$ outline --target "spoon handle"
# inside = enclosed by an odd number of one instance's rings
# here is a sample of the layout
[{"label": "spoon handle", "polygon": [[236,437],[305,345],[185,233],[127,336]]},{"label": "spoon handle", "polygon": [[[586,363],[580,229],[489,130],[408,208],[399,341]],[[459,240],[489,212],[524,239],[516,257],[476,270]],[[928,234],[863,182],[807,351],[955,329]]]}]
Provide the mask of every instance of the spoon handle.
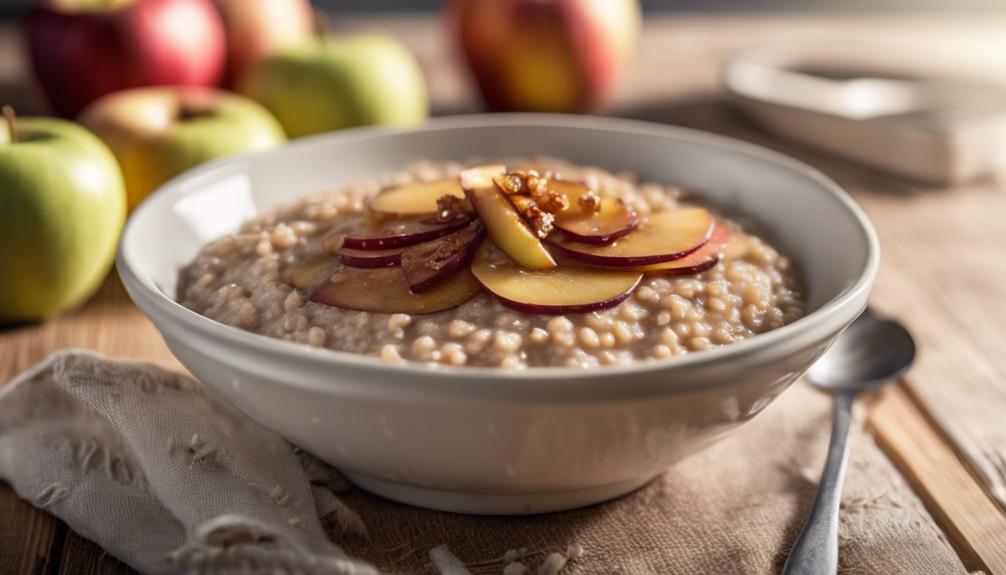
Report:
[{"label": "spoon handle", "polygon": [[839,508],[845,471],[848,460],[847,442],[851,420],[854,394],[836,394],[834,407],[832,431],[826,463],[810,515],[799,536],[784,566],[783,575],[835,575],[838,565],[838,542]]}]

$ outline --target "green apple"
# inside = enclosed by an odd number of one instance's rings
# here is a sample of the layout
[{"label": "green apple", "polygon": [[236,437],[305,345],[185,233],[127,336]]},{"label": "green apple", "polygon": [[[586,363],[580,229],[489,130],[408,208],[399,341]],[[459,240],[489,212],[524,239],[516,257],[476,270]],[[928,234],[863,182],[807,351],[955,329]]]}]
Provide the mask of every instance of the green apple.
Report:
[{"label": "green apple", "polygon": [[129,90],[108,95],[89,106],[81,115],[80,121],[94,132],[109,146],[121,165],[127,188],[129,209],[133,208],[152,191],[171,178],[206,161],[243,151],[267,149],[282,143],[285,139],[282,128],[268,111],[253,101],[238,95],[207,88],[179,87],[156,87]]},{"label": "green apple", "polygon": [[423,75],[411,53],[392,38],[373,35],[362,35],[342,38],[325,38],[269,56],[252,65],[239,83],[239,91],[261,103],[277,117],[290,138],[345,128],[373,124],[408,126],[423,122],[428,116],[427,94]]},{"label": "green apple", "polygon": [[85,129],[68,121],[38,117],[15,118],[10,108],[4,108],[6,125],[0,125],[0,275],[0,323],[45,319],[74,307],[88,297],[100,284],[111,266],[126,212],[126,197],[122,175],[114,157],[101,141]]}]

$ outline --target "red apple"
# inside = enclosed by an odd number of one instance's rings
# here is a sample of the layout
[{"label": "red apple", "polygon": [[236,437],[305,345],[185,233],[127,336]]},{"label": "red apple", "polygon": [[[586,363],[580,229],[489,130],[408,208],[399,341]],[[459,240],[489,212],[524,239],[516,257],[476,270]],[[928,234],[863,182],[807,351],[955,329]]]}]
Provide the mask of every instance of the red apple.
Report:
[{"label": "red apple", "polygon": [[55,113],[69,117],[75,116],[87,105],[105,94],[129,88],[156,85],[211,86],[217,83],[223,70],[225,54],[224,29],[217,11],[209,0],[122,0],[102,3],[97,6],[83,0],[50,0],[47,4],[30,12],[27,18],[26,29],[29,51],[35,75]]},{"label": "red apple", "polygon": [[640,25],[639,0],[449,0],[446,11],[447,21],[489,108],[496,111],[517,110],[563,112],[581,112],[596,111],[603,107],[634,46]]},{"label": "red apple", "polygon": [[213,0],[223,17],[227,43],[227,60],[224,85],[234,87],[248,66],[263,57],[312,40],[315,34],[314,15],[310,4],[307,0]]}]

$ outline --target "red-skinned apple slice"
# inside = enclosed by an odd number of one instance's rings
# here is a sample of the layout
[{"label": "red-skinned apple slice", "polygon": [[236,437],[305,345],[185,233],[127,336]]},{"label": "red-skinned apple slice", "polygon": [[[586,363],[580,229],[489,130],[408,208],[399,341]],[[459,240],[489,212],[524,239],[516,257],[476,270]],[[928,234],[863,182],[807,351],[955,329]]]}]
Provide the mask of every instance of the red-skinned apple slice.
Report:
[{"label": "red-skinned apple slice", "polygon": [[451,195],[461,198],[465,198],[465,193],[456,179],[446,179],[428,182],[417,182],[386,190],[381,192],[369,201],[368,206],[371,211],[382,217],[408,217],[434,214],[438,211],[437,199],[445,195]]},{"label": "red-skinned apple slice", "polygon": [[505,167],[498,164],[474,167],[462,172],[460,178],[462,186],[484,225],[491,240],[519,264],[527,269],[546,269],[555,267],[555,261],[523,219],[510,201],[496,186],[494,179],[506,173]]},{"label": "red-skinned apple slice", "polygon": [[464,269],[437,285],[421,293],[412,293],[402,267],[367,269],[339,266],[332,274],[310,293],[310,299],[315,302],[340,308],[377,313],[427,314],[454,308],[466,302],[481,291],[481,286],[468,269]]},{"label": "red-skinned apple slice", "polygon": [[384,250],[358,250],[344,247],[339,249],[339,261],[347,266],[361,268],[373,268],[388,267],[400,265],[404,248],[399,248]]},{"label": "red-skinned apple slice", "polygon": [[435,240],[406,248],[401,257],[401,265],[412,291],[418,293],[437,285],[467,266],[471,261],[486,235],[484,226],[478,221],[473,221],[465,228]]},{"label": "red-skinned apple slice", "polygon": [[549,241],[553,248],[562,255],[588,264],[615,267],[626,267],[648,265],[666,262],[682,258],[699,249],[709,238],[713,229],[714,217],[705,208],[689,207],[652,214],[631,233],[613,243],[605,245],[595,245],[572,241],[567,238],[558,238]]},{"label": "red-skinned apple slice", "polygon": [[555,214],[555,227],[563,232],[569,239],[581,242],[595,244],[607,244],[627,235],[637,227],[639,220],[637,214],[620,199],[612,198],[603,198],[598,213],[585,213],[580,206],[580,199],[591,190],[583,183],[558,180],[550,182],[551,189],[568,197],[569,207]]},{"label": "red-skinned apple slice", "polygon": [[630,269],[637,271],[666,275],[688,275],[700,273],[714,267],[721,259],[723,250],[735,233],[735,229],[726,222],[719,220],[714,220],[714,230],[708,241],[700,248],[685,257],[667,262],[642,266],[635,266]]},{"label": "red-skinned apple slice", "polygon": [[404,247],[436,239],[465,227],[471,220],[467,218],[442,224],[412,218],[384,222],[376,232],[351,233],[346,235],[343,240],[342,247],[361,250],[384,250]]},{"label": "red-skinned apple slice", "polygon": [[501,302],[508,307],[522,312],[548,314],[581,313],[613,307],[631,295],[642,277],[640,272],[604,270],[582,266],[562,266],[546,270],[530,270],[523,268],[511,259],[490,249],[482,249],[472,265],[471,271],[481,284]]}]

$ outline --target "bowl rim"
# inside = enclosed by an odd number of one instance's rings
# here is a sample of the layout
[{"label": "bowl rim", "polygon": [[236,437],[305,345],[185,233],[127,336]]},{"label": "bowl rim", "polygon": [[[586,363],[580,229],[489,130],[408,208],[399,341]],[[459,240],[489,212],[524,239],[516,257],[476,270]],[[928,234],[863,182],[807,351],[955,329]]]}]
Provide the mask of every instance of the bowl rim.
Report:
[{"label": "bowl rim", "polygon": [[[329,368],[350,367],[389,375],[391,380],[399,380],[395,375],[431,375],[448,380],[489,381],[508,380],[565,381],[601,377],[606,379],[673,370],[694,369],[759,355],[786,342],[827,330],[838,332],[861,312],[871,288],[879,267],[879,243],[875,230],[863,211],[839,185],[816,168],[786,155],[752,143],[700,130],[638,120],[564,114],[522,113],[496,113],[452,116],[432,119],[415,128],[362,127],[315,135],[295,140],[279,148],[238,154],[206,163],[168,181],[143,200],[130,216],[122,232],[116,254],[116,268],[129,294],[139,308],[160,330],[164,329],[154,317],[158,311],[176,324],[213,340],[221,340],[265,356],[277,354]],[[313,347],[247,331],[213,320],[185,307],[158,289],[150,277],[139,273],[127,253],[126,247],[135,231],[140,214],[151,209],[154,202],[169,195],[184,196],[199,190],[185,184],[222,169],[235,167],[281,150],[287,152],[327,145],[333,142],[387,137],[410,132],[432,132],[474,128],[513,127],[523,125],[530,127],[587,128],[591,130],[667,137],[681,141],[691,141],[737,153],[799,173],[827,191],[833,203],[857,224],[866,245],[865,262],[856,279],[834,297],[810,313],[783,327],[725,346],[684,355],[617,366],[602,366],[595,370],[572,367],[533,366],[519,369],[406,362],[392,363],[375,356]],[[674,380],[665,382],[669,388],[678,387]]]}]

